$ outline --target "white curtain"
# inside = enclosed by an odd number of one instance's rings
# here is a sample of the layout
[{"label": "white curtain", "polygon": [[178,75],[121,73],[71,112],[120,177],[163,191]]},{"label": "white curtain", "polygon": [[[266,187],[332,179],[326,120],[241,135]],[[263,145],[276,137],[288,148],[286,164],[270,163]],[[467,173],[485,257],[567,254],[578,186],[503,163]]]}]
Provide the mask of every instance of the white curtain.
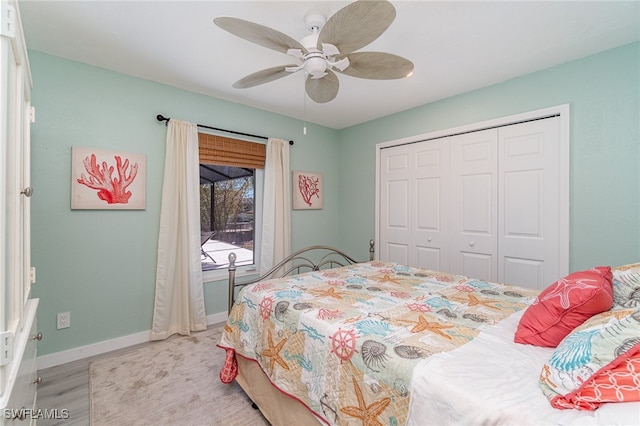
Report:
[{"label": "white curtain", "polygon": [[171,119],[167,125],[166,153],[161,205],[155,300],[151,340],[162,340],[174,334],[190,335],[190,331],[198,331],[207,329],[203,292],[200,250],[199,173],[198,131],[195,124]]},{"label": "white curtain", "polygon": [[266,147],[266,157],[265,161],[263,216],[260,264],[260,273],[266,272],[290,253],[291,239],[290,222],[291,196],[289,154],[289,142],[279,139],[269,138]]}]

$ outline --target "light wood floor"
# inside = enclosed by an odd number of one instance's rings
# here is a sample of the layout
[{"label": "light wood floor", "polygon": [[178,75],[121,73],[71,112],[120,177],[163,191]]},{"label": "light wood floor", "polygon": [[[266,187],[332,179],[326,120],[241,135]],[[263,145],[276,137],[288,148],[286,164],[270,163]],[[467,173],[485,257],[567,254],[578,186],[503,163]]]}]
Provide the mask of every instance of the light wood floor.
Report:
[{"label": "light wood floor", "polygon": [[[64,409],[68,410],[69,418],[57,420],[37,419],[38,426],[90,426],[89,415],[89,366],[91,362],[128,352],[150,344],[150,341],[95,356],[44,369],[39,369],[38,374],[42,379],[37,390],[37,408],[44,410],[52,410],[57,409],[59,413]],[[248,399],[248,404],[252,403]]]},{"label": "light wood floor", "polygon": [[143,343],[115,351],[75,361],[65,364],[44,369],[38,371],[38,375],[42,378],[42,383],[38,384],[37,407],[44,410],[58,409],[58,413],[65,408],[69,413],[69,419],[53,420],[39,419],[37,423],[41,426],[52,426],[56,425],[69,426],[89,426],[89,364],[93,361],[136,349],[148,343]]}]

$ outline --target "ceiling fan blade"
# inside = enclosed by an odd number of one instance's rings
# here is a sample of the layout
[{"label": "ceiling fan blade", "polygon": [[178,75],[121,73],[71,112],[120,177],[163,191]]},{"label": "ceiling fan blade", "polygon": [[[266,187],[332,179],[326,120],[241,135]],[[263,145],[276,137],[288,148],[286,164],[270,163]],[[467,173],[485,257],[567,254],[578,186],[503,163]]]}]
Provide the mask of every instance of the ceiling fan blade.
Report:
[{"label": "ceiling fan blade", "polygon": [[283,33],[265,26],[241,19],[230,17],[219,17],[214,19],[214,23],[221,28],[239,37],[257,44],[286,54],[289,49],[301,49],[305,54],[307,51],[304,46],[299,42]]},{"label": "ceiling fan blade", "polygon": [[239,80],[233,84],[233,87],[239,89],[252,87],[269,82],[273,81],[291,74],[293,73],[285,69],[288,67],[297,67],[296,63],[288,65],[279,66],[266,69],[253,73]]},{"label": "ceiling fan blade", "polygon": [[410,61],[400,56],[381,52],[356,52],[346,56],[349,60],[349,66],[342,71],[337,70],[343,74],[358,78],[378,80],[385,80],[398,79],[407,77],[413,72],[414,64]]},{"label": "ceiling fan blade", "polygon": [[389,26],[395,18],[396,14],[395,8],[389,1],[374,1],[358,0],[346,6],[330,17],[321,30],[318,39],[318,48],[322,50],[322,43],[327,43],[336,46],[343,55],[353,52],[369,44],[379,37]]},{"label": "ceiling fan blade", "polygon": [[324,77],[316,79],[311,76],[307,76],[305,87],[308,95],[315,103],[325,103],[334,99],[337,95],[339,88],[339,82],[335,73],[327,69]]}]

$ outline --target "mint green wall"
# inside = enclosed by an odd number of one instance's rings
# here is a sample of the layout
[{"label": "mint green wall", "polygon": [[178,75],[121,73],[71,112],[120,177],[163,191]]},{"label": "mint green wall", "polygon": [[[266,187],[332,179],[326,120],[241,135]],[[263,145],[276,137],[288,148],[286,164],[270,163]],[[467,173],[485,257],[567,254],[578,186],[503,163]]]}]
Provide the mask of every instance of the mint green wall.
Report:
[{"label": "mint green wall", "polygon": [[[313,212],[292,211],[292,245],[294,249],[317,243],[336,245],[338,239],[339,203],[337,131],[308,124],[308,135],[302,136],[302,123],[286,117],[66,60],[30,50],[30,63],[34,80],[33,103],[36,109],[36,121],[32,127],[32,184],[35,189],[32,201],[32,263],[37,269],[37,283],[32,294],[40,299],[37,325],[46,337],[39,345],[39,355],[56,352],[150,329],[153,309],[161,186],[163,173],[166,127],[154,119],[158,113],[178,119],[246,132],[295,140],[291,153],[291,170],[317,171],[324,173],[326,193],[324,208]],[[83,211],[70,209],[70,156],[72,145],[142,153],[147,155],[147,206],[145,211]],[[224,282],[205,283],[206,314],[226,312],[226,286]],[[71,328],[55,330],[56,312],[71,312]]]},{"label": "mint green wall", "polygon": [[375,147],[378,143],[567,103],[571,107],[570,193],[570,270],[578,270],[601,264],[614,265],[640,261],[640,43],[635,43],[492,86],[436,102],[340,131],[340,187],[341,194],[340,247],[349,252],[363,252],[362,242],[374,236],[375,170]]}]

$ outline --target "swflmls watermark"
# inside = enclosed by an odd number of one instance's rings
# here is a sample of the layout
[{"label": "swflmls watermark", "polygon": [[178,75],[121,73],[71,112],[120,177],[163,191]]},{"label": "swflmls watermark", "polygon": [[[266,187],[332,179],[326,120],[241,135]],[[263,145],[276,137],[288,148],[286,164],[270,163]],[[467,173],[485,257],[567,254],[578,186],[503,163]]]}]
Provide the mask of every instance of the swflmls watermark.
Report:
[{"label": "swflmls watermark", "polygon": [[24,420],[28,419],[49,420],[65,420],[70,418],[70,413],[69,409],[44,409],[40,408],[36,409],[25,408],[15,409],[8,409],[4,408],[3,413],[4,419],[11,420]]}]

